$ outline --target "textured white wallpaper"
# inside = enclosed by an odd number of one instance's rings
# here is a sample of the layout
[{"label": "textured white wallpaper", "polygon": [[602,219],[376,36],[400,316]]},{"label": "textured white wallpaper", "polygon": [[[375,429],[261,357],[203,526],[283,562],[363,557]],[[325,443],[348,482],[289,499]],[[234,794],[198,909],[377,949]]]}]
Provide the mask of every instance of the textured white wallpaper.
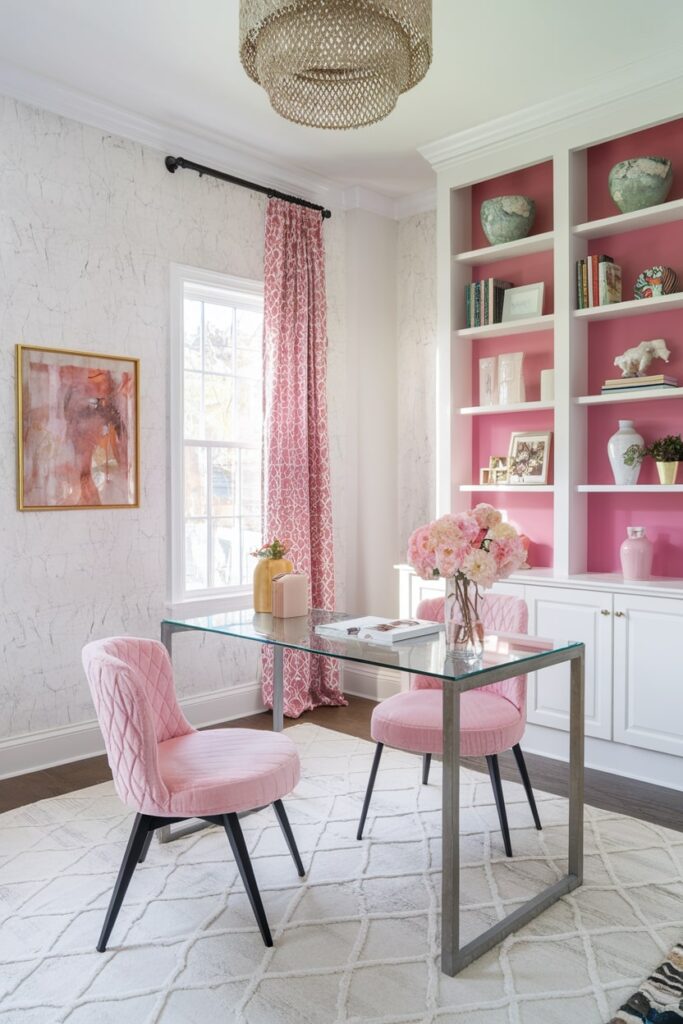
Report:
[{"label": "textured white wallpaper", "polygon": [[[168,427],[169,263],[176,262],[252,278],[262,277],[265,197],[187,172],[167,173],[162,153],[7,99],[0,100],[0,738],[93,719],[93,710],[80,663],[80,649],[90,638],[121,633],[157,636],[167,594],[167,431]],[[141,357],[141,507],[133,511],[16,512],[14,344],[36,344]],[[338,549],[346,544],[342,498],[345,484],[345,244],[344,215],[337,213],[325,225],[328,266],[330,361],[330,431]],[[176,668],[180,695],[197,694],[255,679],[255,652],[230,640],[208,639],[198,657],[198,638],[184,636],[176,642]],[[343,605],[344,580],[338,580],[339,599]]]},{"label": "textured white wallpaper", "polygon": [[436,425],[435,394],[436,334],[436,212],[430,211],[401,220],[398,228],[397,287],[398,431],[398,490],[399,540],[404,560],[408,537],[413,529],[433,518],[435,506],[436,473],[435,456]]}]

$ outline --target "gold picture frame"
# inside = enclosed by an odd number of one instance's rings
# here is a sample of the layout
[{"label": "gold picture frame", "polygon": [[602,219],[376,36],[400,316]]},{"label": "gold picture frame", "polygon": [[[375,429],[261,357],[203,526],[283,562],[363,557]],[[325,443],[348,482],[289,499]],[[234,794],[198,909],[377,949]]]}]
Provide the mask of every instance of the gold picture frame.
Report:
[{"label": "gold picture frame", "polygon": [[140,362],[137,358],[49,347],[16,345],[17,474],[17,507],[19,511],[138,508],[140,504]]}]

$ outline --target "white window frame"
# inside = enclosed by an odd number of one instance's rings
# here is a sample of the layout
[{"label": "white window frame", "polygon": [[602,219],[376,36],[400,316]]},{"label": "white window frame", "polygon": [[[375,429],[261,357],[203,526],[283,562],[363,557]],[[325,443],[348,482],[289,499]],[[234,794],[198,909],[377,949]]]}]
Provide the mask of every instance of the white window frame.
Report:
[{"label": "white window frame", "polygon": [[169,435],[170,447],[169,470],[170,532],[169,561],[169,580],[170,598],[168,603],[173,613],[206,614],[217,609],[230,610],[249,608],[252,602],[252,590],[250,586],[218,588],[187,592],[185,585],[184,475],[184,301],[187,292],[193,292],[195,298],[225,302],[227,292],[229,298],[243,306],[263,311],[263,283],[180,264],[170,264],[170,356]]}]

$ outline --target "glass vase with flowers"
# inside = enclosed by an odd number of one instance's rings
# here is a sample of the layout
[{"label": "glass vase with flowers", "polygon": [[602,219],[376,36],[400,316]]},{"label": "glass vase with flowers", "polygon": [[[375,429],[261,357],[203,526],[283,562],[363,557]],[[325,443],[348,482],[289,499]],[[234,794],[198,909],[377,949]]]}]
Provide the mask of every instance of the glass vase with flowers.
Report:
[{"label": "glass vase with flowers", "polygon": [[445,515],[427,525],[417,528],[409,538],[408,561],[422,579],[445,578],[444,618],[448,651],[460,659],[472,663],[482,658],[484,642],[484,628],[480,618],[481,590],[489,589],[493,584],[526,565],[526,547],[521,536],[512,525],[503,521],[502,514],[490,505],[481,502],[472,511]]}]

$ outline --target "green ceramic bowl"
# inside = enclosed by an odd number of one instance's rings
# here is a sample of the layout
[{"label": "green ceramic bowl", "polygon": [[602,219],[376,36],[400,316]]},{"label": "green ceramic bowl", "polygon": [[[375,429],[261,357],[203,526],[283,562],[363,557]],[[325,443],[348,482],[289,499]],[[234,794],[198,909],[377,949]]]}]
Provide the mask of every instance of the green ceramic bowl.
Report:
[{"label": "green ceramic bowl", "polygon": [[611,197],[622,213],[628,213],[662,203],[666,200],[673,181],[673,175],[671,161],[662,157],[639,157],[618,162],[609,172],[608,185]]},{"label": "green ceramic bowl", "polygon": [[498,244],[517,240],[525,237],[529,234],[534,222],[536,209],[534,201],[528,197],[520,195],[507,195],[483,200],[480,211],[480,217],[483,230],[490,244]]}]

